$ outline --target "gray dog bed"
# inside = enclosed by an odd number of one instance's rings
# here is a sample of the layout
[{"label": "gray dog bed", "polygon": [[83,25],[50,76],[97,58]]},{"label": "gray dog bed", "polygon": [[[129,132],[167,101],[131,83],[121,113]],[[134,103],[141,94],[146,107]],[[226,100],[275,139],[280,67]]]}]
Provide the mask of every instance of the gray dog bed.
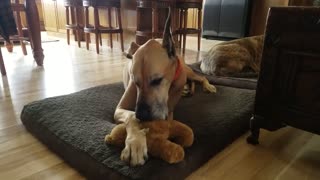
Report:
[{"label": "gray dog bed", "polygon": [[113,121],[113,114],[116,106],[124,90],[121,83],[116,83],[92,88],[68,95],[50,98],[34,102],[25,106],[21,115],[21,119],[27,130],[81,173],[88,178],[94,179],[182,179],[186,177],[202,165],[217,153],[250,128],[249,127],[249,121],[252,111],[255,92],[256,91],[218,86],[218,94],[208,94],[203,92],[198,88],[194,97],[182,98],[177,107],[175,113],[175,119],[179,120],[189,125],[193,130],[195,134],[195,141],[192,147],[186,149],[185,160],[180,163],[171,165],[158,159],[150,158],[144,166],[136,167],[131,167],[120,161],[120,155],[121,149],[116,147],[104,144],[104,136],[109,133],[114,126]]},{"label": "gray dog bed", "polygon": [[258,75],[257,73],[249,72],[247,72],[239,73],[232,77],[227,77],[212,75],[208,75],[201,72],[200,66],[201,62],[197,62],[197,63],[190,64],[189,66],[193,71],[206,77],[210,83],[214,84],[215,85],[219,85],[231,87],[241,88],[246,89],[250,89],[255,90],[257,85],[257,81]]}]

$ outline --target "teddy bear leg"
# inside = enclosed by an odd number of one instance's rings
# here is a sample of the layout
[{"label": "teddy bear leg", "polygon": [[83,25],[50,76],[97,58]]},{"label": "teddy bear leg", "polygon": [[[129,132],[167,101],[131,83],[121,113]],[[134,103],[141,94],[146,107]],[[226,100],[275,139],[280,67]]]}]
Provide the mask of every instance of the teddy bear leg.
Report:
[{"label": "teddy bear leg", "polygon": [[146,140],[150,142],[148,143],[147,141],[148,147],[148,151],[151,155],[155,157],[159,157],[165,161],[171,164],[173,163],[177,163],[183,160],[184,158],[184,150],[181,146],[170,141],[166,139],[164,139],[154,138],[156,139],[152,139]]},{"label": "teddy bear leg", "polygon": [[126,136],[127,136],[126,130],[126,126],[123,122],[123,124],[119,124],[114,127],[110,133],[105,136],[105,143],[121,147],[124,147],[125,145]]},{"label": "teddy bear leg", "polygon": [[172,141],[184,147],[188,147],[192,145],[193,144],[194,136],[192,129],[188,126],[178,121],[172,120],[170,128],[170,139],[172,139]]}]

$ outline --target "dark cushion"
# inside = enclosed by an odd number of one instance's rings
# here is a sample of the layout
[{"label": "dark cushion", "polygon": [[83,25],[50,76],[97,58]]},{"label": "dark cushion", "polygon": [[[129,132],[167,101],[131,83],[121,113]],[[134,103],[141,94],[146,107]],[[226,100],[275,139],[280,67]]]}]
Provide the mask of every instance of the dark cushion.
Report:
[{"label": "dark cushion", "polygon": [[217,86],[218,93],[214,94],[208,94],[201,91],[198,86],[196,93],[193,97],[182,98],[175,110],[175,119],[179,120],[189,125],[193,130],[195,134],[195,141],[192,147],[186,149],[185,160],[180,163],[171,165],[161,160],[154,158],[149,159],[144,166],[136,167],[130,167],[119,160],[121,149],[113,146],[104,144],[104,136],[109,133],[114,126],[113,121],[113,114],[116,106],[124,90],[121,83],[116,83],[92,88],[68,95],[50,98],[30,103],[24,107],[21,116],[22,121],[28,131],[59,155],[68,163],[88,178],[113,179],[181,179],[186,177],[206,162],[215,154],[221,150],[235,139],[249,129],[249,121],[252,111],[255,92],[256,91],[219,86]]},{"label": "dark cushion", "polygon": [[226,86],[239,88],[250,89],[255,90],[257,85],[257,79],[258,77],[256,73],[248,72],[238,73],[236,77],[225,77],[221,76],[209,75],[202,73],[200,66],[201,62],[197,62],[197,63],[190,64],[189,67],[199,74],[200,74],[206,77],[210,83],[211,83],[215,85],[221,85]]}]

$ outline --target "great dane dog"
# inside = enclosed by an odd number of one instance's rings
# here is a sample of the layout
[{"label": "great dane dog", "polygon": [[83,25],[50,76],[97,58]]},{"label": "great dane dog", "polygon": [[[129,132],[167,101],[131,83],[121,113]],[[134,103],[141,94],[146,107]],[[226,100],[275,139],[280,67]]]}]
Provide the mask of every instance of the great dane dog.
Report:
[{"label": "great dane dog", "polygon": [[195,74],[176,53],[170,26],[171,22],[170,8],[168,18],[167,18],[163,35],[162,43],[157,40],[152,39],[140,46],[135,43],[131,43],[128,51],[127,57],[132,58],[128,63],[124,70],[124,79],[125,91],[115,111],[114,118],[116,123],[126,123],[127,136],[124,149],[121,154],[121,159],[129,163],[133,166],[144,164],[147,158],[146,130],[140,128],[139,121],[158,120],[173,120],[173,111],[180,98],[187,80],[187,78],[201,83],[204,90],[212,93],[216,92],[216,88],[208,82],[205,77]]}]

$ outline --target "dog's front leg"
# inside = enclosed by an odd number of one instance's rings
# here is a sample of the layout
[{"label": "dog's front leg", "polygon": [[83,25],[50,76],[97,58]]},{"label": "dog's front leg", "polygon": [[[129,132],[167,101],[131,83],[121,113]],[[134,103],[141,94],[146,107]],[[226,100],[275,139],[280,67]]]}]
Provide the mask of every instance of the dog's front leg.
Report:
[{"label": "dog's front leg", "polygon": [[135,117],[135,115],[129,115],[129,116],[126,121],[126,127],[127,135],[125,143],[125,147],[122,151],[121,156],[121,160],[127,162],[132,166],[143,165],[147,159],[148,158],[147,149],[146,134],[147,130],[145,129],[141,129],[138,121]]},{"label": "dog's front leg", "polygon": [[115,111],[114,118],[117,123],[126,123],[127,138],[126,136],[125,147],[121,154],[121,160],[125,161],[129,163],[133,166],[139,165],[143,165],[148,157],[147,152],[146,135],[145,131],[140,128],[139,122],[135,116],[135,112],[131,110],[134,109],[136,100],[137,93],[136,88],[132,82],[130,81]]},{"label": "dog's front leg", "polygon": [[209,83],[209,82],[206,77],[196,74],[191,68],[186,65],[185,64],[185,69],[187,74],[187,78],[191,80],[197,81],[201,83],[203,87],[203,90],[206,91],[207,91],[211,93],[216,93],[216,91],[217,91],[215,86]]}]

